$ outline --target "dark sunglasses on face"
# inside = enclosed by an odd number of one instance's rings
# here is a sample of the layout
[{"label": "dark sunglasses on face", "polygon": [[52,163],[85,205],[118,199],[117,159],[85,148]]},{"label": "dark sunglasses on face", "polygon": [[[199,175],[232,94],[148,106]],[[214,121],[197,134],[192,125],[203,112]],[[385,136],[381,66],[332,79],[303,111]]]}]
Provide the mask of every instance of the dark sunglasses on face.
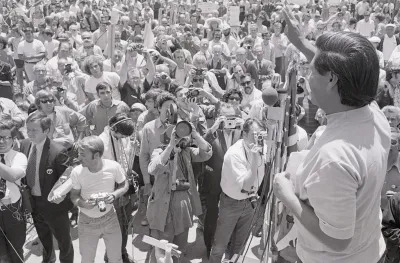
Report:
[{"label": "dark sunglasses on face", "polygon": [[193,82],[202,82],[205,80],[201,78],[195,78],[194,77]]},{"label": "dark sunglasses on face", "polygon": [[54,103],[55,100],[53,99],[41,99],[40,102],[44,104],[49,103]]},{"label": "dark sunglasses on face", "polygon": [[246,86],[251,84],[251,81],[246,81],[241,83],[242,86]]},{"label": "dark sunglasses on face", "polygon": [[230,97],[227,99],[231,100],[240,101],[240,97]]}]

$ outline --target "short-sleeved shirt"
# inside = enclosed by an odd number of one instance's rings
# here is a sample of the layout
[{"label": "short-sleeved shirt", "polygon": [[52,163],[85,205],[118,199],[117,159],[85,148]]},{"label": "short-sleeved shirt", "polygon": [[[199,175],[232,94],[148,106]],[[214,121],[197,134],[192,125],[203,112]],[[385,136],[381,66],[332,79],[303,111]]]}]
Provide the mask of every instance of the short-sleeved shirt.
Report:
[{"label": "short-sleeved shirt", "polygon": [[[72,187],[76,190],[81,190],[81,197],[85,200],[89,200],[93,194],[106,193],[112,193],[115,189],[115,183],[120,184],[124,182],[126,178],[123,170],[120,164],[112,160],[103,159],[103,166],[101,170],[95,173],[90,172],[88,168],[81,165],[74,168],[71,173]],[[97,205],[93,209],[80,208],[80,211],[86,215],[93,218],[97,218],[103,216],[112,209],[113,205],[111,204],[106,204],[106,211],[101,213]]]},{"label": "short-sleeved shirt", "polygon": [[[18,54],[20,55],[24,55],[28,57],[37,56],[45,53],[45,47],[43,43],[40,40],[34,39],[32,43],[31,41],[30,43],[26,41],[25,40],[19,43],[18,48]],[[29,61],[25,61],[28,62],[35,63],[39,61],[37,59],[35,60]]]},{"label": "short-sleeved shirt", "polygon": [[319,225],[322,231],[331,238],[342,240],[351,239],[350,244],[341,252],[334,251],[319,241],[301,225],[299,221],[295,222],[298,229],[297,253],[301,260],[309,263],[332,262],[351,263],[360,262],[378,262],[385,250],[385,243],[381,231],[381,219],[380,198],[382,186],[385,179],[390,143],[390,128],[388,122],[376,103],[372,102],[371,104],[357,109],[327,115],[328,121],[326,128],[292,178],[297,196],[306,203],[312,207],[319,220]]},{"label": "short-sleeved shirt", "polygon": [[[25,174],[27,166],[27,158],[23,153],[15,151],[16,150],[11,149],[11,150],[4,154],[5,164],[9,167],[20,170],[22,173],[23,171],[23,176],[24,178]],[[19,189],[16,185],[20,185],[20,178],[13,183],[6,180],[6,184],[7,188],[5,195],[6,196],[2,199],[3,201],[8,200],[12,203],[13,203],[17,202],[20,198],[20,193]]]},{"label": "short-sleeved shirt", "polygon": [[[229,147],[224,157],[221,176],[221,181],[220,185],[223,192],[230,197],[236,200],[243,200],[249,198],[248,193],[242,193],[241,191],[243,187],[246,176],[251,170],[251,156],[247,156],[245,152],[244,146],[243,139],[239,139],[236,143]],[[263,180],[264,174],[264,167],[261,156],[257,162],[260,164],[257,169],[257,175],[254,181],[254,186],[257,190]]]},{"label": "short-sleeved shirt", "polygon": [[112,95],[113,99],[117,100],[121,100],[121,95],[119,89],[118,89],[120,78],[118,74],[114,72],[105,72],[105,70],[100,78],[90,77],[86,82],[85,87],[85,91],[92,94],[97,98],[98,98],[96,87],[99,83],[104,82],[105,82],[111,85],[112,89]]}]

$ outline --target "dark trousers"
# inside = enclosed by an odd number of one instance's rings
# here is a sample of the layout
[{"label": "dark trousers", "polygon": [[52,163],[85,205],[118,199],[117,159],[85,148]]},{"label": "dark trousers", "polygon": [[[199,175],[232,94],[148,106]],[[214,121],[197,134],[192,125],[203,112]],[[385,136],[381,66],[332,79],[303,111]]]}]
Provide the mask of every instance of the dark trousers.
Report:
[{"label": "dark trousers", "polygon": [[221,190],[220,184],[221,174],[206,172],[205,174],[202,188],[204,189],[204,193],[201,194],[205,196],[204,223],[204,240],[208,255],[210,253],[213,242],[217,224],[219,210],[218,205],[220,200]]},{"label": "dark trousers", "polygon": [[[13,216],[13,212],[16,211],[22,212],[20,206],[21,200],[13,204],[7,205],[8,209],[3,206],[0,212],[0,225],[2,232],[0,230],[0,258],[5,260],[5,258],[9,259],[11,263],[19,263],[21,262],[20,258],[24,260],[23,248],[26,238],[26,223],[23,217],[18,219]],[[17,252],[16,254],[12,246],[14,247]]]},{"label": "dark trousers", "polygon": [[72,263],[74,258],[74,250],[72,245],[72,241],[70,233],[70,223],[68,215],[68,211],[59,210],[55,211],[49,206],[45,197],[33,197],[33,203],[34,210],[32,214],[33,219],[39,238],[42,243],[44,249],[43,256],[43,262],[55,262],[55,257],[53,241],[53,234],[57,241],[60,251],[59,259],[61,263]]},{"label": "dark trousers", "polygon": [[280,57],[276,57],[275,60],[275,72],[280,74],[281,76],[282,81],[285,81],[285,73],[284,56]]}]

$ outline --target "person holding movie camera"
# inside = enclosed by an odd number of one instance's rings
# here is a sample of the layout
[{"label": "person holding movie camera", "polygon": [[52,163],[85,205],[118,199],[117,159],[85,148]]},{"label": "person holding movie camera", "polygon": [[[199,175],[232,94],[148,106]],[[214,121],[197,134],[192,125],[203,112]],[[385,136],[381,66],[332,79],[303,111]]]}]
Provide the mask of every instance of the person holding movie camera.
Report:
[{"label": "person holding movie camera", "polygon": [[117,214],[113,205],[114,201],[122,196],[128,189],[129,184],[126,179],[126,174],[121,165],[115,161],[102,158],[104,151],[104,144],[101,138],[97,136],[90,136],[82,139],[78,144],[79,158],[81,164],[73,169],[71,173],[72,186],[71,195],[71,199],[74,204],[80,208],[78,227],[79,245],[82,262],[94,262],[98,241],[102,237],[105,242],[108,262],[113,263],[122,263],[121,251],[122,237]]},{"label": "person holding movie camera", "polygon": [[[136,198],[135,196],[136,188],[135,175],[132,170],[135,147],[134,141],[129,140],[134,131],[134,121],[124,113],[118,113],[109,119],[109,126],[105,127],[103,133],[99,135],[104,144],[104,152],[102,158],[118,162],[126,173],[129,184],[129,190],[117,200],[114,204],[121,229],[122,237],[122,248],[121,246],[122,259],[124,263],[133,261],[129,257],[126,248],[128,236],[128,226],[131,220]],[[106,255],[104,260],[108,262]]]},{"label": "person holding movie camera", "polygon": [[[198,216],[202,214],[201,204],[192,166],[192,162],[203,162],[209,159],[212,154],[212,146],[203,139],[190,122],[184,121],[179,121],[175,126],[169,126],[164,133],[161,140],[161,147],[156,148],[153,152],[151,158],[148,168],[148,172],[154,176],[155,180],[153,188],[149,198],[147,213],[147,217],[152,237],[159,239],[165,239],[173,243],[178,245],[180,250],[184,251],[187,243],[189,229],[193,224],[193,215]],[[197,144],[196,148],[190,145]]]},{"label": "person holding movie camera", "polygon": [[265,168],[262,156],[263,140],[265,129],[264,124],[255,119],[248,119],[243,123],[242,138],[235,143],[227,150],[223,161],[220,184],[222,191],[219,204],[219,213],[213,246],[212,247],[210,257],[210,263],[220,263],[231,239],[232,241],[226,256],[229,260],[235,254],[239,254],[242,247],[247,237],[255,207],[256,195],[258,189],[264,177],[264,170]]},{"label": "person holding movie camera", "polygon": [[0,228],[2,232],[0,235],[0,262],[9,262],[13,263],[20,262],[24,258],[23,247],[26,237],[26,223],[23,210],[21,194],[19,188],[21,184],[21,178],[25,177],[27,165],[27,159],[25,155],[12,149],[14,145],[15,136],[19,133],[17,127],[10,117],[8,118],[4,115],[0,115],[0,172],[1,176],[0,183]]}]

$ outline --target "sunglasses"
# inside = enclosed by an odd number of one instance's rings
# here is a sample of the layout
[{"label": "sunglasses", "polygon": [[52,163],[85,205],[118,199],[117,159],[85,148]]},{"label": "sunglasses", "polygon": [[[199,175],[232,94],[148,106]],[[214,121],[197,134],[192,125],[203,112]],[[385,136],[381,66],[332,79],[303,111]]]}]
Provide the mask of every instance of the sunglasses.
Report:
[{"label": "sunglasses", "polygon": [[200,78],[199,78],[195,78],[194,77],[193,82],[202,82],[205,80]]},{"label": "sunglasses", "polygon": [[240,101],[240,97],[230,97],[227,99],[231,100]]},{"label": "sunglasses", "polygon": [[243,86],[246,86],[251,84],[251,81],[247,81],[240,84]]},{"label": "sunglasses", "polygon": [[53,99],[41,99],[40,102],[44,104],[49,103],[54,103],[55,100]]}]

